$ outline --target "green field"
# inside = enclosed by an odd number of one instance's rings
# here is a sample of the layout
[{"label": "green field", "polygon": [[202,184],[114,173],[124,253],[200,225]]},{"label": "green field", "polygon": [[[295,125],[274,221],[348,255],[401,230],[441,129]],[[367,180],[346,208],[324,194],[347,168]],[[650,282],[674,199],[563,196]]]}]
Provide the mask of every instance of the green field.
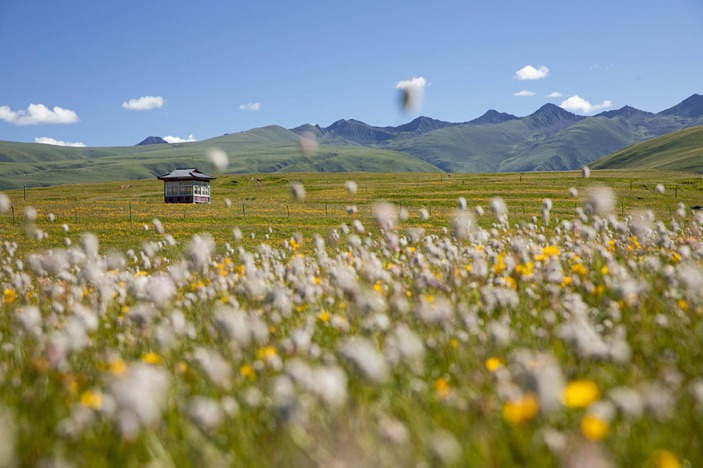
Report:
[{"label": "green field", "polygon": [[669,134],[625,148],[595,162],[592,167],[600,169],[654,169],[670,171],[686,171],[698,173],[703,173],[703,126],[698,126]]},{"label": "green field", "polygon": [[[211,205],[163,205],[161,182],[155,179],[5,191],[12,205],[0,215],[0,308],[0,466],[578,466],[700,466],[703,462],[703,218],[688,207],[703,204],[703,177],[677,171],[593,171],[587,179],[576,173],[445,174],[437,173],[253,174],[220,176],[213,184]],[[305,187],[305,199],[293,201],[289,187],[296,181]],[[344,188],[350,179],[359,186],[354,194]]]}]

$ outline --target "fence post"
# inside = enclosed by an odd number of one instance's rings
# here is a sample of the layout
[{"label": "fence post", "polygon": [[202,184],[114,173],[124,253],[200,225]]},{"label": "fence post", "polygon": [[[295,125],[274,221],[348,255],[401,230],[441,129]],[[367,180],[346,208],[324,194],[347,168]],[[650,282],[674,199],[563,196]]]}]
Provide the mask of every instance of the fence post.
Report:
[{"label": "fence post", "polygon": [[287,211],[287,216],[290,217],[290,213],[289,206],[287,203],[286,207]]},{"label": "fence post", "polygon": [[26,184],[24,184],[23,187],[23,198],[25,202],[26,200]]},{"label": "fence post", "polygon": [[242,215],[245,216],[246,214],[245,205],[243,201],[242,203]]},{"label": "fence post", "polygon": [[14,205],[11,205],[12,219],[12,223],[14,226],[15,222],[15,216]]},{"label": "fence post", "polygon": [[132,221],[132,203],[130,200],[129,205],[129,218],[130,224]]}]

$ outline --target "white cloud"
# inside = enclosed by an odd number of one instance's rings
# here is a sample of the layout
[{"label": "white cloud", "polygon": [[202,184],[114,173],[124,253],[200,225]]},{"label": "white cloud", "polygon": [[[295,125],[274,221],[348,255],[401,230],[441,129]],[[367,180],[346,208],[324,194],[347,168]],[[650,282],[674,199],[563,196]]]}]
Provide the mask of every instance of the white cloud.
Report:
[{"label": "white cloud", "polygon": [[534,80],[541,79],[547,77],[549,73],[549,69],[545,66],[541,66],[536,68],[531,65],[527,65],[516,72],[513,79],[520,80]]},{"label": "white cloud", "polygon": [[535,92],[527,90],[521,90],[521,91],[513,93],[514,96],[525,97],[534,96],[535,94]]},{"label": "white cloud", "polygon": [[143,96],[139,98],[134,98],[129,100],[122,103],[122,108],[128,110],[133,110],[137,111],[157,109],[163,107],[166,101],[162,96]]},{"label": "white cloud", "polygon": [[185,139],[175,136],[171,136],[171,135],[163,137],[163,138],[166,142],[171,144],[174,143],[179,143],[194,142],[198,141],[194,136],[193,134],[189,134],[187,139]]},{"label": "white cloud", "polygon": [[85,147],[86,145],[80,142],[68,142],[60,140],[55,139],[50,137],[35,137],[35,143],[45,144],[58,146],[79,147]]},{"label": "white cloud", "polygon": [[585,113],[587,114],[601,109],[608,108],[612,106],[612,101],[608,100],[604,100],[601,104],[594,105],[577,95],[574,95],[563,101],[560,105],[560,107],[568,111]]},{"label": "white cloud", "polygon": [[556,91],[554,91],[549,94],[545,96],[548,98],[559,98],[564,96],[564,94],[560,92]]},{"label": "white cloud", "polygon": [[73,111],[56,106],[51,109],[42,104],[30,104],[26,110],[13,111],[9,106],[0,106],[0,119],[15,125],[29,125],[52,124],[70,124],[78,122],[78,115]]},{"label": "white cloud", "polygon": [[250,111],[256,111],[260,110],[262,106],[259,102],[254,102],[252,103],[243,104],[239,105],[239,110]]}]

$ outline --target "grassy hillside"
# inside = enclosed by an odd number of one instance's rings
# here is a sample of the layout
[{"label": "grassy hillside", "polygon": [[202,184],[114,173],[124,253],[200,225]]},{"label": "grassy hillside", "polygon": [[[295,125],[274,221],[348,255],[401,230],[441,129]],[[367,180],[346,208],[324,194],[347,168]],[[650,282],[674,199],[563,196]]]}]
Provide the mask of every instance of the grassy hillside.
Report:
[{"label": "grassy hillside", "polygon": [[272,126],[223,136],[199,142],[165,145],[100,148],[72,148],[26,143],[0,142],[0,189],[20,188],[24,185],[33,186],[45,186],[71,183],[145,179],[166,173],[178,167],[198,167],[207,171],[206,152],[209,147],[218,147],[228,154],[230,161],[227,173],[255,173],[303,171],[326,172],[366,171],[371,172],[435,172],[439,169],[413,156],[395,151],[360,147],[341,147],[321,145],[317,153],[310,156],[301,156],[298,135],[281,127]]},{"label": "grassy hillside", "polygon": [[685,171],[703,174],[703,126],[698,126],[669,134],[647,141],[630,146],[603,158],[593,163],[591,167],[599,169],[655,169]]}]

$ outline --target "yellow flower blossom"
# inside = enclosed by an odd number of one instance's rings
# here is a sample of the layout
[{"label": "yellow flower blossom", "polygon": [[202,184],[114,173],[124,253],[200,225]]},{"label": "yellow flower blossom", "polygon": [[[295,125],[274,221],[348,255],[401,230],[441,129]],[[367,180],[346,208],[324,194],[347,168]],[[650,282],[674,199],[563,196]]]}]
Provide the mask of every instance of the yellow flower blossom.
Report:
[{"label": "yellow flower blossom", "polygon": [[155,365],[160,363],[161,362],[161,358],[156,353],[150,352],[142,355],[141,360],[146,363]]},{"label": "yellow flower blossom", "polygon": [[438,397],[443,398],[447,396],[450,390],[449,385],[446,379],[441,377],[434,381],[433,386]]},{"label": "yellow flower blossom", "polygon": [[684,299],[679,299],[677,302],[678,306],[683,310],[687,310],[688,308],[688,302]]},{"label": "yellow flower blossom", "polygon": [[248,364],[245,364],[241,366],[239,371],[242,376],[249,379],[250,380],[255,380],[256,376],[255,370],[252,366]]},{"label": "yellow flower blossom", "polygon": [[260,348],[257,352],[257,358],[260,359],[269,359],[274,357],[277,355],[277,351],[275,347],[271,346],[265,346],[267,347]]},{"label": "yellow flower blossom", "polygon": [[603,276],[607,275],[609,272],[609,270],[607,266],[603,266],[600,271]]},{"label": "yellow flower blossom", "polygon": [[581,420],[580,426],[582,434],[588,439],[592,441],[599,441],[606,437],[609,431],[609,427],[608,422],[592,414],[586,414]]},{"label": "yellow flower blossom", "polygon": [[94,409],[100,409],[102,405],[102,396],[100,393],[89,391],[84,391],[80,396],[80,404],[86,407]]},{"label": "yellow flower blossom", "polygon": [[3,304],[10,304],[14,302],[17,298],[17,294],[15,290],[11,288],[7,288],[4,290],[3,299]]},{"label": "yellow flower blossom", "polygon": [[572,266],[571,271],[576,274],[582,277],[586,275],[588,271],[587,267],[582,264],[578,263],[573,265]]},{"label": "yellow flower blossom", "polygon": [[681,468],[681,464],[677,457],[673,453],[665,449],[661,449],[656,451],[653,457],[653,463],[656,468]]},{"label": "yellow flower blossom", "polygon": [[532,262],[528,262],[524,264],[519,264],[515,267],[515,271],[519,274],[525,278],[529,278],[533,275],[534,269],[534,263]]},{"label": "yellow flower blossom", "polygon": [[328,322],[330,317],[329,313],[325,310],[322,310],[317,316],[318,319],[323,322]]},{"label": "yellow flower blossom", "polygon": [[493,270],[496,275],[500,274],[501,273],[506,270],[506,265],[504,261],[504,254],[500,253],[497,258],[494,267],[493,265]]},{"label": "yellow flower blossom", "polygon": [[564,389],[562,395],[562,403],[569,408],[582,408],[587,406],[600,397],[600,391],[596,383],[590,380],[583,379],[569,382]]},{"label": "yellow flower blossom", "polygon": [[111,373],[117,376],[120,376],[124,374],[127,368],[125,362],[121,359],[118,358],[111,361],[108,368]]},{"label": "yellow flower blossom", "polygon": [[539,407],[539,402],[535,395],[531,394],[528,394],[520,398],[508,401],[504,404],[502,413],[505,421],[511,424],[520,424],[532,420],[537,414]]},{"label": "yellow flower blossom", "polygon": [[503,362],[500,358],[495,357],[491,357],[487,359],[486,359],[484,363],[486,369],[491,372],[494,372],[503,367],[504,367],[504,363]]},{"label": "yellow flower blossom", "polygon": [[560,254],[560,250],[558,246],[552,245],[544,247],[543,247],[542,251],[542,255],[546,257],[558,256]]}]

